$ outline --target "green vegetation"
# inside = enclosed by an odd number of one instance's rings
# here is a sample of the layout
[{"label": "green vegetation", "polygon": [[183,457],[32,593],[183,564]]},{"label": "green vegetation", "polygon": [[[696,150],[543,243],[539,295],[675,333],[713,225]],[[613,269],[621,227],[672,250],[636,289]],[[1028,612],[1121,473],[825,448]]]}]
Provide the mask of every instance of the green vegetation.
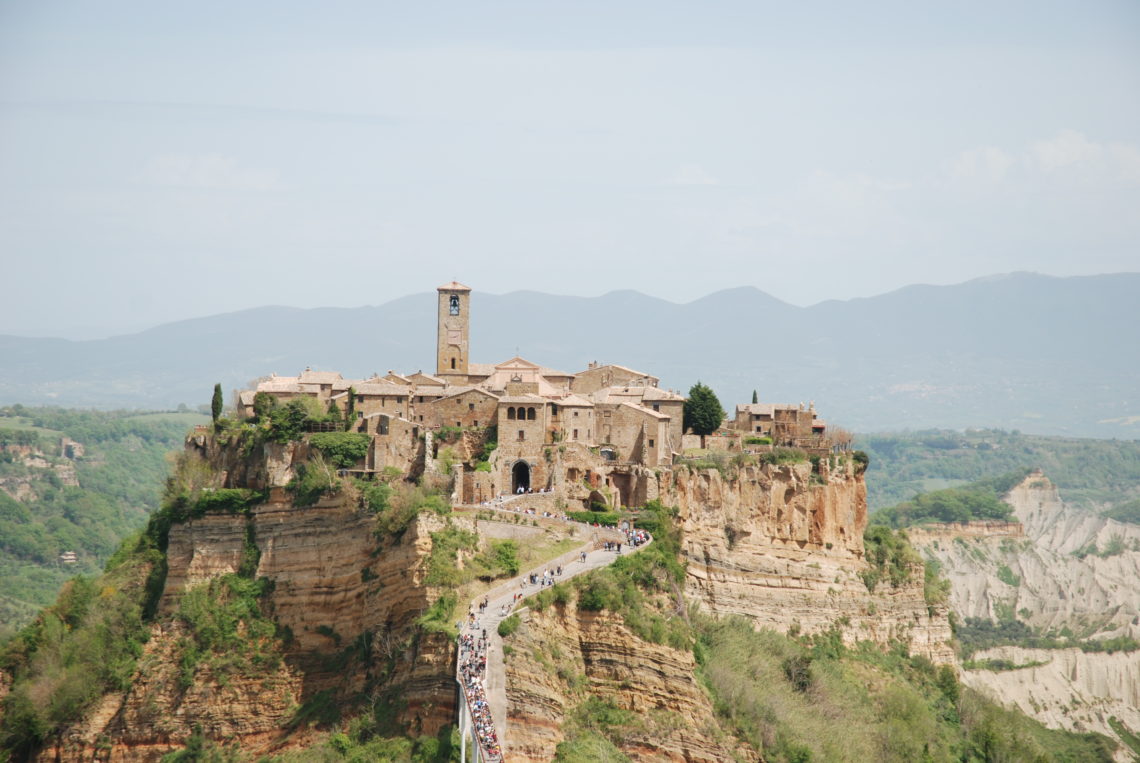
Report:
[{"label": "green vegetation", "polygon": [[946,487],[1036,468],[1040,468],[1059,489],[1066,502],[1090,505],[1118,505],[1138,498],[1135,485],[1140,484],[1140,441],[1106,440],[1037,436],[999,430],[971,430],[964,432],[929,430],[920,432],[863,435],[856,439],[857,446],[868,451],[875,461],[867,476],[869,508],[873,510],[898,504],[934,487]]},{"label": "green vegetation", "polygon": [[[0,408],[0,477],[24,482],[31,492],[18,501],[0,490],[0,640],[36,615],[39,609],[52,603],[63,584],[73,575],[97,575],[123,539],[137,530],[159,503],[162,482],[168,470],[167,453],[181,446],[189,425],[208,423],[209,417],[193,414],[165,413],[142,414],[136,411],[73,411],[55,408],[29,408],[18,405]],[[66,436],[84,445],[86,453],[73,461],[60,453],[60,436]],[[25,465],[23,454],[7,449],[8,445],[30,446],[41,454],[46,467]],[[77,552],[77,564],[61,564],[58,556],[65,551]],[[72,468],[80,486],[64,484],[64,475]]]},{"label": "green vegetation", "polygon": [[1103,516],[1107,518],[1122,522],[1134,524],[1140,524],[1140,498],[1123,502],[1116,505],[1104,512]]},{"label": "green vegetation", "polygon": [[513,614],[508,617],[500,621],[497,631],[500,636],[505,638],[513,634],[518,628],[521,622],[518,614]]},{"label": "green vegetation", "polygon": [[949,488],[921,494],[896,506],[878,510],[871,517],[871,523],[896,527],[905,527],[926,522],[966,522],[974,520],[987,520],[1008,521],[1012,516],[1012,508],[1000,498],[1024,478],[1027,472],[1023,471],[978,481],[965,486]]},{"label": "green vegetation", "polygon": [[690,390],[683,407],[683,427],[685,431],[691,430],[694,434],[703,435],[711,434],[719,428],[725,417],[725,413],[716,395],[710,388],[698,381]]},{"label": "green vegetation", "polygon": [[955,626],[955,635],[959,643],[960,653],[965,660],[976,652],[999,646],[1012,645],[1029,648],[1048,649],[1078,648],[1085,652],[1098,652],[1113,653],[1117,651],[1131,652],[1140,649],[1140,642],[1126,636],[1096,640],[1092,639],[1080,640],[1063,630],[1060,637],[1040,633],[1012,616],[1009,612],[997,622],[982,618],[968,618]]},{"label": "green vegetation", "polygon": [[1110,717],[1108,720],[1109,725],[1113,730],[1124,742],[1137,758],[1140,758],[1140,737],[1135,734],[1116,717]]},{"label": "green vegetation", "polygon": [[1052,731],[1019,713],[1009,711],[959,685],[951,667],[936,668],[923,658],[910,658],[902,647],[886,651],[867,643],[846,649],[833,632],[797,641],[770,631],[755,631],[746,619],[733,617],[717,621],[701,617],[696,620],[698,672],[711,692],[718,715],[744,740],[771,761],[1110,761],[1114,743],[1101,735]]},{"label": "green vegetation", "polygon": [[447,497],[432,489],[403,482],[396,482],[392,484],[372,483],[370,487],[361,491],[362,506],[376,515],[375,533],[380,537],[395,540],[401,538],[420,513],[427,511],[440,515],[447,515],[452,510]]},{"label": "green vegetation", "polygon": [[1013,574],[1013,573],[1009,566],[1005,565],[1000,565],[997,571],[997,576],[1000,581],[1014,587],[1018,587],[1020,584],[1020,577]]},{"label": "green vegetation", "polygon": [[213,390],[211,405],[211,418],[216,428],[223,410],[224,404],[224,398],[221,385],[220,383],[216,383]]},{"label": "green vegetation", "polygon": [[153,522],[151,531],[124,543],[119,552],[109,561],[106,573],[99,578],[77,577],[62,588],[56,602],[3,646],[0,656],[0,668],[13,677],[12,691],[4,698],[0,718],[0,749],[22,760],[64,726],[81,716],[106,692],[126,690],[148,634],[144,618],[153,608],[160,592],[165,565],[157,526]]},{"label": "green vegetation", "polygon": [[744,444],[749,445],[768,445],[772,444],[772,440],[770,437],[758,436],[746,436],[744,439]]},{"label": "green vegetation", "polygon": [[788,463],[799,463],[808,462],[810,458],[807,452],[800,449],[792,448],[778,447],[768,452],[760,454],[759,459],[762,463],[773,465],[780,465]]},{"label": "green vegetation", "polygon": [[893,532],[885,526],[868,526],[864,534],[865,558],[872,568],[859,573],[869,591],[874,592],[879,582],[887,579],[892,587],[897,587],[911,578],[913,568],[923,563],[921,558],[910,545],[904,531]]},{"label": "green vegetation", "polygon": [[323,454],[336,468],[349,469],[354,467],[366,457],[370,443],[371,438],[367,433],[349,432],[324,432],[312,434],[309,438],[309,444]]},{"label": "green vegetation", "polygon": [[272,586],[266,579],[255,580],[232,574],[217,578],[184,592],[175,616],[187,626],[187,636],[180,640],[180,682],[183,688],[193,685],[195,673],[202,664],[208,665],[215,677],[221,675],[257,676],[275,670],[282,664],[274,623],[262,613],[260,600]]},{"label": "green vegetation", "polygon": [[472,551],[476,548],[479,538],[477,534],[459,528],[449,523],[444,529],[431,533],[432,547],[427,566],[427,574],[424,581],[428,586],[454,587],[466,582],[464,572],[458,568],[458,555],[461,550]]},{"label": "green vegetation", "polygon": [[572,710],[568,717],[565,732],[567,738],[557,746],[554,761],[558,763],[595,763],[601,761],[608,763],[628,763],[629,758],[625,756],[609,737],[619,737],[626,727],[634,725],[637,720],[633,713],[618,708],[611,703],[595,697],[591,697]]},{"label": "green vegetation", "polygon": [[308,462],[300,464],[295,467],[295,477],[286,485],[286,490],[292,495],[294,504],[300,507],[310,506],[316,503],[324,496],[341,490],[342,484],[336,473],[335,469],[318,454],[313,456]]},{"label": "green vegetation", "polygon": [[[667,644],[680,649],[688,649],[691,644],[691,634],[687,620],[672,613],[685,610],[679,592],[684,580],[684,567],[679,560],[680,533],[673,522],[674,511],[651,501],[643,508],[635,526],[648,531],[655,538],[652,544],[639,552],[621,557],[608,567],[578,577],[569,583],[578,590],[578,608],[586,610],[608,610],[621,614],[626,625],[640,637],[650,642]],[[550,591],[548,595],[557,599],[566,595]]]},{"label": "green vegetation", "polygon": [[597,523],[606,526],[617,526],[624,516],[621,512],[595,511],[576,511],[566,512],[567,516],[576,521],[592,524]]}]

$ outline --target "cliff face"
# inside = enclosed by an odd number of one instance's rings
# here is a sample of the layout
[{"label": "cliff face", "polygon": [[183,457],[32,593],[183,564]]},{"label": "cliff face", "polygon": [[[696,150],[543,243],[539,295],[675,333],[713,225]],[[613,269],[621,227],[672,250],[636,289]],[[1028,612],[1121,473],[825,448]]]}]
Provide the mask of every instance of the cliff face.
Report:
[{"label": "cliff face", "polygon": [[941,564],[943,572],[952,581],[951,607],[959,616],[989,619],[1014,615],[1035,628],[1056,631],[1066,628],[1079,637],[1108,637],[1124,635],[1140,638],[1140,588],[1134,584],[1140,576],[1140,526],[1121,523],[1066,505],[1049,479],[1039,472],[1029,476],[1004,499],[1013,507],[1021,535],[1004,526],[982,528],[951,525],[936,530],[916,529],[911,534],[912,541]]},{"label": "cliff face", "polygon": [[[1111,736],[1117,736],[1107,720],[1114,716],[1132,731],[1140,730],[1140,652],[1086,653],[1078,649],[1052,650],[1000,647],[978,653],[974,659],[1001,659],[1020,665],[1039,663],[1035,666],[1009,671],[970,670],[962,673],[962,682],[1008,705],[1015,705],[1023,712],[1050,727],[1082,732],[1095,731]],[[1135,760],[1123,744],[1118,751],[1119,760]]]},{"label": "cliff face", "polygon": [[511,640],[512,653],[505,660],[508,702],[505,759],[512,761],[549,761],[563,738],[574,707],[588,694],[634,714],[633,727],[623,732],[622,751],[635,761],[730,761],[736,751],[742,761],[756,755],[736,748],[731,738],[719,729],[708,696],[696,680],[693,653],[643,641],[627,628],[619,614],[579,611],[572,605],[551,607],[541,612],[523,612],[523,624]]},{"label": "cliff face", "polygon": [[928,610],[923,594],[922,568],[912,570],[910,581],[894,589],[882,582],[872,594],[858,575],[869,567],[863,558],[863,535],[867,520],[865,485],[861,476],[843,468],[813,477],[810,463],[744,467],[732,480],[713,470],[677,472],[662,490],[662,501],[679,507],[688,572],[686,594],[713,614],[741,614],[760,626],[783,631],[796,627],[810,633],[839,624],[847,641],[905,639],[913,651],[940,663],[954,662],[947,609]]},{"label": "cliff face", "polygon": [[[401,720],[416,733],[434,734],[442,724],[454,722],[453,642],[440,634],[414,634],[414,620],[440,593],[423,584],[432,531],[442,526],[439,516],[421,514],[398,539],[376,537],[373,518],[357,508],[355,496],[338,494],[309,507],[296,507],[279,488],[289,480],[298,447],[270,446],[263,458],[251,464],[238,462],[224,448],[206,456],[222,486],[269,488],[273,499],[252,509],[250,514],[213,514],[176,524],[170,528],[167,555],[168,570],[157,621],[128,693],[107,696],[94,714],[41,755],[41,761],[89,760],[97,754],[124,761],[151,760],[183,744],[197,726],[210,739],[236,742],[251,752],[305,741],[287,728],[301,707],[325,690],[336,702],[346,702],[365,690],[398,696]],[[252,675],[200,666],[189,685],[178,669],[187,634],[175,614],[184,590],[238,570],[249,544],[256,546],[259,559],[254,577],[273,581],[261,605],[278,625],[280,666]]]}]

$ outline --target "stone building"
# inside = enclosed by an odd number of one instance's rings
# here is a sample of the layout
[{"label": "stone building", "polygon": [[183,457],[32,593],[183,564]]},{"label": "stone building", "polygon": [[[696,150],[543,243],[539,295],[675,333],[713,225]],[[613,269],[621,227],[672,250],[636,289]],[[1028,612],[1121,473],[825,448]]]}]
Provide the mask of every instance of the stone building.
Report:
[{"label": "stone building", "polygon": [[[463,437],[462,444],[492,439],[497,443],[486,466],[477,470],[469,459],[454,466],[456,499],[479,502],[503,494],[525,491],[552,493],[560,503],[570,507],[601,503],[611,506],[635,505],[649,499],[649,475],[683,457],[683,413],[685,397],[660,386],[658,377],[621,365],[592,362],[576,374],[555,370],[516,356],[496,364],[472,363],[470,351],[471,288],[454,281],[437,288],[437,337],[435,374],[390,372],[364,380],[344,379],[339,373],[306,369],[296,377],[269,376],[238,396],[243,414],[250,417],[255,393],[264,392],[283,402],[305,395],[354,415],[349,427],[373,437],[363,472],[378,472],[393,466],[411,474],[431,467],[438,446],[433,435]],[[765,404],[737,405],[735,419],[722,428],[718,441],[724,449],[753,449],[757,437],[771,438],[775,444],[819,449],[827,446],[825,428],[812,407]]]}]

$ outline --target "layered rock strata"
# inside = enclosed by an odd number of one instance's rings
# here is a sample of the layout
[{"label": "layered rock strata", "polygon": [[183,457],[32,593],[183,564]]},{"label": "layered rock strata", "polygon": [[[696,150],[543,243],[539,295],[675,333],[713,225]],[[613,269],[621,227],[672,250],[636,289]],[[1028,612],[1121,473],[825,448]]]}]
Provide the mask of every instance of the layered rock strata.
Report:
[{"label": "layered rock strata", "polygon": [[687,564],[686,594],[711,614],[743,614],[759,627],[814,632],[839,626],[846,641],[871,640],[881,643],[898,639],[909,643],[911,651],[939,663],[954,663],[947,608],[927,606],[923,595],[923,568],[914,566],[906,583],[894,588],[884,581],[871,593],[858,573],[869,569],[863,554],[863,535],[867,520],[865,484],[849,467],[816,473],[808,462],[775,466],[747,466],[727,478],[715,470],[692,471],[678,470],[662,488],[662,501],[680,508],[679,520],[684,532],[682,545]]},{"label": "layered rock strata", "polygon": [[643,641],[625,626],[622,617],[613,613],[579,611],[573,602],[538,612],[524,612],[521,628],[510,640],[511,652],[505,659],[508,716],[505,760],[535,763],[552,759],[558,743],[563,741],[573,708],[590,695],[633,713],[633,727],[623,730],[622,751],[633,760],[707,762],[755,758],[755,754],[736,748],[735,742],[718,728],[708,696],[696,680],[693,653]]}]

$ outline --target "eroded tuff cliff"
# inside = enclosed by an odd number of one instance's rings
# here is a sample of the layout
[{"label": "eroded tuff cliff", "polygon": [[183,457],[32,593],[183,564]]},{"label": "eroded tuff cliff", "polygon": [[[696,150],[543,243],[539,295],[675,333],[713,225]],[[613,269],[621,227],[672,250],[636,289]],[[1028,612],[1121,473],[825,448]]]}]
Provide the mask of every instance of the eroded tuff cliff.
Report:
[{"label": "eroded tuff cliff", "polygon": [[[305,507],[296,507],[282,488],[292,478],[294,467],[309,455],[301,445],[268,446],[262,454],[242,459],[202,438],[190,450],[214,476],[215,486],[268,488],[271,499],[243,513],[209,514],[173,524],[169,532],[166,579],[156,622],[128,692],[106,696],[92,715],[41,752],[40,760],[152,760],[183,745],[197,728],[209,739],[238,743],[244,750],[257,751],[305,743],[304,726],[295,732],[291,721],[326,691],[329,703],[350,703],[364,692],[396,697],[397,719],[417,734],[431,734],[454,719],[453,642],[444,635],[415,631],[414,621],[441,592],[423,583],[432,532],[442,525],[440,517],[422,513],[399,537],[377,537],[374,517],[360,510],[355,496],[342,492]],[[215,668],[211,660],[202,659],[189,680],[180,666],[187,648],[186,628],[176,615],[183,591],[240,570],[252,544],[256,548],[257,564],[252,576],[272,581],[261,605],[275,621],[280,638],[265,646],[266,653],[281,657],[256,670]]]},{"label": "eroded tuff cliff", "polygon": [[[1078,649],[1048,650],[1006,646],[979,652],[974,659],[1004,660],[1015,665],[1031,665],[1020,669],[1003,671],[979,670],[964,670],[961,677],[963,683],[1005,704],[1014,706],[1050,727],[1080,732],[1095,731],[1114,737],[1118,736],[1108,721],[1113,717],[1133,732],[1140,730],[1140,652],[1086,653]],[[1117,759],[1123,761],[1136,760],[1123,743],[1117,752]]]},{"label": "eroded tuff cliff", "polygon": [[[1140,634],[1140,527],[1120,523],[1066,504],[1051,481],[1042,472],[1031,473],[1003,499],[1012,506],[1015,522],[936,526],[912,530],[911,539],[923,553],[937,560],[952,585],[950,606],[959,617],[992,620],[1017,619],[1042,632],[1093,640]],[[1132,730],[1139,729],[1140,654],[1086,653],[1076,649],[1046,650],[1003,647],[976,654],[974,660],[1001,659],[1017,665],[1044,663],[1034,667],[1002,671],[972,670],[963,672],[964,682],[1052,727],[1118,736],[1107,720],[1116,715]]]},{"label": "eroded tuff cliff", "polygon": [[869,569],[864,557],[863,535],[867,520],[865,483],[849,464],[814,474],[810,463],[795,464],[746,466],[727,476],[715,470],[678,470],[662,488],[662,501],[679,508],[687,570],[686,594],[712,614],[743,614],[759,626],[784,631],[794,627],[810,633],[839,625],[846,641],[871,640],[883,643],[896,638],[909,642],[911,651],[939,663],[954,662],[947,608],[928,606],[924,598],[922,566],[915,565],[907,582],[895,588],[883,582],[871,593],[858,573]]},{"label": "eroded tuff cliff", "polygon": [[634,722],[623,732],[621,750],[633,760],[704,762],[757,758],[754,751],[739,748],[738,742],[719,728],[709,697],[696,678],[693,652],[644,641],[628,629],[619,614],[578,610],[573,602],[536,612],[525,612],[519,631],[510,639],[512,652],[505,660],[508,707],[505,758],[511,761],[550,761],[559,742],[565,739],[569,721],[577,705],[589,695],[633,713]]}]

